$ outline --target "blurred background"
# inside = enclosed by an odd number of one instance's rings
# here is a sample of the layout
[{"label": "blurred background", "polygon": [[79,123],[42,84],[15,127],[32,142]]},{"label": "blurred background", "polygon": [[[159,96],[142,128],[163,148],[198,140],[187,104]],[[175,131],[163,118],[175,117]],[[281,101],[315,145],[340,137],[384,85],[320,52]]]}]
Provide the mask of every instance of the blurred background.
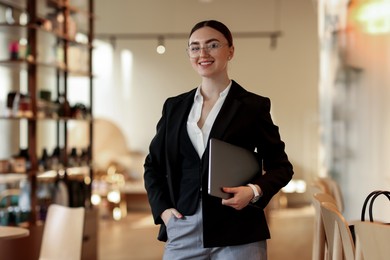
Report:
[{"label": "blurred background", "polygon": [[[342,196],[344,216],[349,219],[359,219],[364,199],[370,191],[390,187],[390,166],[387,162],[390,151],[390,78],[390,0],[146,0],[94,0],[93,50],[92,55],[93,93],[77,88],[68,92],[68,99],[73,105],[92,96],[93,126],[93,161],[94,177],[92,181],[91,202],[99,208],[100,225],[99,252],[101,259],[155,259],[140,244],[154,245],[159,256],[163,245],[155,241],[156,230],[151,220],[142,178],[144,160],[165,100],[169,97],[196,88],[201,81],[190,65],[185,49],[189,32],[194,24],[202,20],[215,19],[224,23],[232,30],[236,54],[229,64],[229,75],[248,90],[270,98],[272,102],[271,114],[286,144],[286,151],[295,169],[294,179],[271,202],[267,210],[275,240],[270,244],[271,259],[288,259],[276,254],[279,242],[289,244],[299,252],[306,249],[300,259],[310,259],[314,218],[311,185],[320,178],[327,178],[335,181]],[[15,129],[0,121],[1,142],[0,147],[0,159],[15,153],[15,145],[24,146],[28,140],[21,134],[15,134]],[[88,123],[69,123],[67,135],[68,147],[89,147]],[[20,75],[12,74],[0,68],[0,114],[4,115],[8,86],[14,81],[19,82]],[[133,258],[115,257],[115,252],[121,251],[127,243],[133,244]],[[286,237],[285,231],[294,234],[306,233],[303,244],[291,244],[292,237]],[[8,45],[0,39],[1,57],[8,55]],[[377,218],[386,218],[390,212],[388,207],[377,213]],[[76,77],[71,81],[74,86],[85,84],[84,80]],[[38,133],[42,140],[51,135],[50,131],[45,130]],[[300,224],[284,229],[291,222]],[[125,232],[133,237],[121,237]],[[7,188],[0,183],[0,191]],[[84,1],[73,0],[73,5]],[[149,233],[141,228],[150,228]],[[45,145],[37,143],[39,149]],[[74,66],[84,66],[75,62]]]}]

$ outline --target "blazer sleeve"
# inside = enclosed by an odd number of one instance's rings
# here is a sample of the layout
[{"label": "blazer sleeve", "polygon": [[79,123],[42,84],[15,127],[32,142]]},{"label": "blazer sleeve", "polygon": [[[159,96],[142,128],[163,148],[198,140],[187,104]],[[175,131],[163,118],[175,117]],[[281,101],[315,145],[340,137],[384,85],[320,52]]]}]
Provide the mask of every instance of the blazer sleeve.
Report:
[{"label": "blazer sleeve", "polygon": [[262,160],[263,172],[254,182],[261,187],[263,194],[262,198],[258,201],[258,205],[264,208],[275,194],[291,180],[293,175],[293,167],[289,160],[285,150],[285,144],[281,139],[278,126],[275,125],[270,114],[271,106],[271,102],[269,98],[262,97],[262,100],[260,109],[259,120],[256,120],[257,124],[256,128],[258,133],[259,138],[257,148],[259,160]]},{"label": "blazer sleeve", "polygon": [[144,183],[155,224],[164,224],[160,216],[165,209],[173,207],[170,199],[168,182],[167,179],[168,177],[166,163],[166,137],[165,139],[166,132],[167,100],[164,104],[162,114],[162,116],[157,124],[155,137],[153,138],[149,147],[149,152],[145,160],[144,167]]}]

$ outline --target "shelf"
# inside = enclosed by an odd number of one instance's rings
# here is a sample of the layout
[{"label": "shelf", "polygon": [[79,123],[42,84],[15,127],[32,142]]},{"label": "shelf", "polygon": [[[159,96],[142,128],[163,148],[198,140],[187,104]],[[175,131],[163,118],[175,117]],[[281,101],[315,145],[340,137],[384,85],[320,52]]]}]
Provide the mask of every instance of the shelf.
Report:
[{"label": "shelf", "polygon": [[63,3],[62,1],[54,0],[47,0],[48,7],[54,8],[56,9],[63,10],[67,9],[72,13],[80,13],[88,16],[93,17],[93,14],[84,9],[74,5],[70,4]]},{"label": "shelf", "polygon": [[0,25],[1,30],[7,32],[8,34],[8,30],[17,30],[26,29],[29,27],[26,25],[22,25],[18,23],[11,24],[3,22],[1,22]]},{"label": "shelf", "polygon": [[39,117],[34,119],[35,120],[41,120],[41,121],[45,120],[58,121],[78,121],[87,122],[91,122],[93,121],[92,118],[79,118],[65,117],[51,118],[43,117]]},{"label": "shelf", "polygon": [[23,0],[0,0],[0,5],[6,6],[7,7],[14,8],[14,9],[22,11],[26,9],[25,1]]},{"label": "shelf", "polygon": [[24,173],[0,173],[0,184],[8,184],[17,183],[23,180],[27,179],[28,175]]},{"label": "shelf", "polygon": [[27,69],[27,66],[30,62],[31,64],[33,63],[26,60],[18,59],[6,59],[4,60],[0,60],[0,65],[3,66],[18,67],[20,69]]},{"label": "shelf", "polygon": [[[79,13],[90,17],[94,17],[94,15],[86,10],[85,8],[81,8],[77,6],[73,5],[68,5],[57,0],[47,0],[47,6],[54,9],[63,10],[67,9],[72,13]],[[15,9],[21,11],[25,11],[27,7],[26,8],[25,0],[0,0],[0,5],[1,5]]]},{"label": "shelf", "polygon": [[12,40],[10,39],[18,40],[22,38],[27,38],[27,31],[26,26],[22,26],[18,24],[14,24],[0,23],[0,33],[1,37],[8,37],[8,41]]},{"label": "shelf", "polygon": [[[18,23],[10,24],[2,22],[1,24],[0,22],[0,31],[4,33],[10,33],[15,31],[19,31],[19,35],[25,34],[27,30],[28,29],[32,29],[48,34],[52,35],[57,38],[68,42],[72,45],[78,45],[81,47],[93,48],[92,44],[86,41],[88,40],[82,41],[78,40],[75,38],[68,37],[68,36],[58,32],[50,30],[48,30],[43,27],[38,25],[32,24],[23,25]],[[85,33],[81,33],[85,35],[87,34]],[[44,19],[46,18],[41,18]]]},{"label": "shelf", "polygon": [[0,66],[17,67],[20,69],[27,69],[29,65],[33,65],[38,67],[55,69],[60,71],[69,73],[71,75],[69,76],[88,77],[94,77],[92,74],[86,71],[75,70],[69,69],[65,66],[59,65],[54,63],[40,62],[34,61],[34,59],[7,59],[3,60],[0,60]]},{"label": "shelf", "polygon": [[16,120],[14,121],[23,120],[34,120],[34,118],[32,117],[22,117],[6,116],[0,116],[0,120]]},{"label": "shelf", "polygon": [[[31,212],[27,224],[33,227],[44,219],[40,210],[44,211],[53,196],[44,200],[40,196],[39,192],[42,187],[54,187],[57,180],[63,179],[69,181],[69,193],[73,198],[69,205],[91,207],[93,168],[93,160],[91,152],[93,148],[93,117],[92,104],[93,85],[92,62],[94,17],[93,12],[94,0],[0,0],[1,11],[12,9],[13,19],[1,19],[0,26],[0,36],[3,41],[0,66],[7,71],[3,74],[7,77],[2,97],[8,99],[7,92],[23,93],[30,100],[21,102],[20,110],[25,110],[11,115],[10,111],[3,102],[1,110],[0,121],[11,134],[12,142],[5,142],[6,153],[13,154],[16,147],[20,150],[19,154],[28,159],[28,171],[24,173],[0,173],[0,183],[10,186],[27,179],[31,188],[30,199]],[[89,138],[82,143],[73,144],[69,137],[74,127],[80,127]],[[41,89],[51,93],[46,104],[41,98]],[[42,165],[41,157],[46,157],[50,158]],[[46,152],[54,148],[51,157]],[[53,100],[58,98],[63,107]],[[83,165],[79,167],[66,167],[74,165]],[[11,167],[15,172],[20,168]],[[73,116],[63,117],[56,114]],[[10,155],[7,161],[14,159]],[[7,50],[14,50],[13,55]],[[3,135],[3,140],[10,137]],[[58,148],[60,156],[56,157]],[[9,59],[12,58],[20,57],[23,59]],[[43,170],[44,166],[51,170]],[[24,19],[26,13],[29,19]],[[8,256],[7,259],[17,259]],[[28,48],[28,53],[23,51]],[[43,151],[41,156],[38,151]],[[83,77],[82,81],[77,77]]]},{"label": "shelf", "polygon": [[49,7],[59,9],[64,9],[68,6],[64,3],[62,2],[64,1],[52,0],[48,0],[46,1],[48,6]]},{"label": "shelf", "polygon": [[63,117],[55,117],[57,118],[51,117],[52,118],[46,117],[24,117],[6,116],[0,116],[0,120],[22,120],[41,121],[76,121],[91,122],[93,121],[92,118],[81,118]]},{"label": "shelf", "polygon": [[[0,184],[8,184],[19,183],[19,182],[27,179],[29,174],[25,173],[0,173]],[[84,179],[85,177],[89,177],[89,172],[90,168],[86,166],[82,166],[80,167],[71,167],[66,169],[67,178],[70,179]],[[65,170],[50,170],[43,172],[39,172],[37,175],[38,180],[41,181],[52,181],[61,176],[61,171],[63,172],[62,176],[64,176]]]},{"label": "shelf", "polygon": [[[93,90],[92,57],[94,33],[94,0],[0,0],[0,10],[4,11],[11,7],[13,19],[0,19],[11,23],[0,22],[0,36],[3,41],[0,63],[1,69],[6,71],[2,74],[7,77],[5,86],[0,86],[4,96],[0,97],[8,99],[5,93],[20,92],[29,97],[19,108],[28,112],[11,114],[3,101],[0,120],[10,133],[13,142],[3,142],[9,135],[4,135],[0,143],[7,145],[5,153],[14,154],[15,147],[20,149],[19,154],[28,159],[28,171],[24,173],[0,173],[0,184],[7,186],[14,186],[27,179],[30,186],[30,201],[31,211],[25,224],[32,230],[43,223],[45,210],[55,197],[53,193],[42,199],[42,188],[58,189],[57,180],[65,180],[69,195],[69,205],[91,208],[91,203],[93,172],[93,123],[92,98]],[[88,137],[85,142],[73,144],[70,135],[75,127],[82,129]],[[72,110],[60,110],[53,99],[58,99],[64,104],[76,104],[70,106]],[[29,249],[29,256],[39,255],[39,246],[32,242]],[[50,92],[50,97],[41,98],[41,89]],[[26,257],[13,257],[6,253],[5,259],[26,259]],[[19,243],[10,251],[18,253]],[[71,115],[74,117],[58,117],[58,113],[62,115]],[[29,53],[22,52],[28,44]],[[33,236],[33,241],[39,241],[40,237]],[[49,160],[42,165],[42,157]],[[6,162],[14,159],[9,154]],[[11,167],[14,171],[26,169]],[[94,222],[91,229],[96,230],[97,226]],[[90,238],[96,241],[95,232]],[[10,48],[16,52],[11,57]],[[21,57],[23,59],[8,59],[12,57]],[[80,167],[66,167],[66,166],[80,165]],[[97,255],[95,245],[93,255]],[[53,149],[50,155],[46,152]],[[27,14],[28,20],[22,15]],[[62,21],[56,18],[64,18]],[[95,257],[87,259],[98,259]],[[80,81],[78,77],[83,77]]]},{"label": "shelf", "polygon": [[59,177],[64,177],[65,175],[65,170],[68,179],[84,179],[85,177],[89,177],[90,171],[90,167],[86,166],[81,166],[79,167],[72,167],[66,168],[59,170],[50,170],[43,172],[38,173],[37,176],[38,180],[43,181],[48,181],[53,180]]}]

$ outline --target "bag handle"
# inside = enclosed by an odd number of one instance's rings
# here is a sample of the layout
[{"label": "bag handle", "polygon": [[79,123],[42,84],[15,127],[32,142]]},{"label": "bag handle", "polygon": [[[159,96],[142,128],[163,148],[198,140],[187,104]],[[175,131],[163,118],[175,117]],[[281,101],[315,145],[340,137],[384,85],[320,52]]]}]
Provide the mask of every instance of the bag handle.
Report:
[{"label": "bag handle", "polygon": [[370,202],[369,205],[369,214],[370,222],[374,222],[373,215],[372,210],[373,212],[373,205],[375,200],[378,196],[382,194],[386,196],[390,202],[390,191],[377,190],[372,192],[366,197],[366,198],[364,202],[361,214],[361,221],[365,221],[365,213],[368,202]]},{"label": "bag handle", "polygon": [[365,214],[367,205],[371,198],[373,196],[379,192],[380,192],[380,190],[376,190],[372,192],[366,197],[366,198],[363,204],[361,215],[361,221],[365,221]]},{"label": "bag handle", "polygon": [[377,193],[372,197],[369,208],[369,213],[370,221],[373,222],[374,222],[373,217],[372,208],[373,210],[373,204],[375,200],[378,196],[382,194],[386,196],[390,202],[390,192],[388,191],[382,191]]}]

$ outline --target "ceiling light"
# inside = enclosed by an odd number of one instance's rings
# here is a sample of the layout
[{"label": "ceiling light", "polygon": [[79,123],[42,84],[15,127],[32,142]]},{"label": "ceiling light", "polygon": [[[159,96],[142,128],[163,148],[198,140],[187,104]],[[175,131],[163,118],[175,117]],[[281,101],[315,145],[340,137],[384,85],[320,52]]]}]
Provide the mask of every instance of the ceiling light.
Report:
[{"label": "ceiling light", "polygon": [[164,42],[164,38],[162,37],[158,37],[158,44],[156,50],[158,54],[164,54],[166,50]]}]

